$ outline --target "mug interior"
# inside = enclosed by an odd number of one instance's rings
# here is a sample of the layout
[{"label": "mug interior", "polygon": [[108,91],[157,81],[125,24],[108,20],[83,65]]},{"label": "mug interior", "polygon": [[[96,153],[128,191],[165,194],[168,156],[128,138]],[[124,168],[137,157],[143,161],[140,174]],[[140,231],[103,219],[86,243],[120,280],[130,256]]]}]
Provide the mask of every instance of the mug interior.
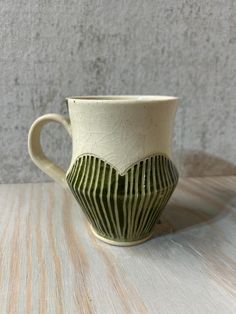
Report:
[{"label": "mug interior", "polygon": [[119,100],[126,101],[165,101],[176,100],[179,98],[172,96],[166,96],[152,95],[154,96],[148,95],[124,95],[112,96],[106,95],[108,96],[72,96],[65,99],[70,100],[80,100],[85,101],[87,100],[92,101],[121,101]]}]

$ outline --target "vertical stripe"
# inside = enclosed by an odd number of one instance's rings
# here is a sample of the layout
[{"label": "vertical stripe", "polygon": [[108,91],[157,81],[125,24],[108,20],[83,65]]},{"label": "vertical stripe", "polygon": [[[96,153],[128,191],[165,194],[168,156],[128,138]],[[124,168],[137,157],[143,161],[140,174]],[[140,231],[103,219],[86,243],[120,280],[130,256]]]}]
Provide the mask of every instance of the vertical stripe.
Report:
[{"label": "vertical stripe", "polygon": [[113,236],[118,237],[118,234],[114,218],[113,211],[111,205],[111,188],[112,174],[113,168],[111,167],[110,166],[108,180],[107,184],[108,188],[107,197],[108,208],[110,216],[112,221],[111,221],[113,225],[113,229],[112,227],[113,231],[114,229],[115,235]]},{"label": "vertical stripe", "polygon": [[[97,204],[93,202],[93,197],[92,199],[93,193],[94,192],[91,192],[92,187],[95,180],[94,181],[95,171],[96,158],[93,158],[92,171],[91,175],[89,179],[90,182],[87,193],[86,194],[88,195],[90,203],[91,209],[93,209],[93,213],[97,220],[99,225],[100,225],[101,229],[104,230],[104,233],[107,233],[107,230],[105,226],[104,227],[104,222],[102,217],[101,216],[99,208],[95,205]],[[99,170],[100,170],[100,168],[96,169]]]},{"label": "vertical stripe", "polygon": [[[94,217],[94,221],[96,221],[98,226],[99,226],[98,228],[102,234],[106,232],[107,232],[106,228],[104,227],[103,220],[101,216],[101,215],[97,201],[97,196],[99,188],[98,184],[99,180],[100,172],[101,167],[100,166],[102,162],[101,160],[96,158],[96,162],[98,159],[98,165],[96,168],[96,173],[94,186],[93,193],[93,198],[95,206],[94,209],[95,212]],[[100,220],[99,219],[100,216]],[[101,220],[101,222],[99,221]],[[101,225],[102,223],[102,227]]]},{"label": "vertical stripe", "polygon": [[145,232],[147,232],[152,228],[155,223],[155,219],[157,219],[162,208],[162,204],[163,204],[165,200],[165,196],[168,197],[168,190],[167,186],[168,186],[165,169],[165,162],[166,158],[163,157],[165,156],[160,156],[160,174],[159,178],[163,185],[163,188],[161,189],[157,198],[157,201],[154,206],[154,209],[149,217],[145,228]]},{"label": "vertical stripe", "polygon": [[131,224],[130,229],[132,230],[132,234],[134,234],[135,230],[134,220],[136,215],[137,202],[139,195],[139,189],[138,185],[140,169],[140,164],[139,162],[136,168],[135,174],[134,187],[135,185],[134,193],[134,202],[132,207],[131,218]]},{"label": "vertical stripe", "polygon": [[147,168],[146,185],[147,191],[145,194],[146,198],[141,212],[139,217],[138,218],[138,226],[136,223],[134,233],[137,235],[139,228],[142,224],[143,223],[143,219],[148,210],[149,207],[148,206],[150,202],[151,194],[151,186],[150,188],[151,182],[151,158],[148,158],[147,161]]},{"label": "vertical stripe", "polygon": [[146,159],[145,159],[142,164],[143,165],[142,168],[141,186],[141,199],[138,207],[136,211],[137,211],[135,219],[135,226],[137,226],[138,220],[140,213],[143,208],[143,204],[145,199],[145,175],[146,163]]},{"label": "vertical stripe", "polygon": [[132,166],[121,176],[111,165],[97,157],[90,155],[85,155],[78,157],[67,176],[68,183],[72,192],[97,232],[102,236],[119,241],[135,241],[147,236],[151,232],[156,221],[161,214],[175,188],[178,181],[178,173],[173,163],[165,156],[160,154],[148,157],[136,163]]},{"label": "vertical stripe", "polygon": [[144,232],[149,232],[147,231],[151,230],[153,223],[153,217],[155,214],[159,209],[160,208],[163,196],[163,192],[164,194],[165,192],[166,187],[165,182],[166,184],[165,179],[163,175],[164,174],[163,169],[163,160],[162,156],[158,156],[159,162],[157,166],[159,184],[160,188],[157,195],[156,201],[154,205],[154,209],[149,216],[147,220],[146,225],[144,228]]},{"label": "vertical stripe", "polygon": [[123,231],[122,235],[124,239],[125,235],[125,233],[127,229],[127,214],[128,216],[127,207],[127,201],[128,197],[127,193],[128,187],[129,174],[127,172],[125,175],[125,187],[124,191],[123,208],[123,214],[124,220]]},{"label": "vertical stripe", "polygon": [[86,213],[87,213],[87,215],[91,216],[92,222],[93,226],[94,224],[100,231],[100,227],[98,224],[96,219],[94,219],[92,211],[87,205],[87,202],[85,194],[85,190],[86,184],[85,186],[86,179],[88,172],[88,168],[87,166],[89,157],[92,157],[86,155],[84,159],[83,166],[83,172],[80,183],[79,184],[78,191],[80,192],[80,196]]},{"label": "vertical stripe", "polygon": [[118,185],[119,175],[116,170],[115,175],[115,185],[113,197],[114,201],[115,216],[116,220],[116,223],[117,231],[120,238],[122,234],[121,235],[121,230],[119,216],[117,202],[117,195]]},{"label": "vertical stripe", "polygon": [[[81,173],[81,171],[83,172],[82,175],[83,176],[85,170],[84,165],[84,156],[76,162],[74,166],[73,176],[71,184],[72,189],[71,189],[75,196],[78,201],[83,208],[85,208],[84,202],[81,196],[81,191],[79,187],[78,188],[78,183],[77,179],[80,177]],[[91,223],[93,222],[93,218],[91,214],[89,214],[91,213],[86,211],[85,213]],[[82,179],[80,182],[82,183]]]},{"label": "vertical stripe", "polygon": [[76,161],[74,165],[73,165],[71,170],[70,171],[67,175],[67,181],[71,182],[69,181],[71,181],[71,177],[72,177],[74,173],[76,168],[75,165],[78,161],[79,163],[79,159],[77,160]]},{"label": "vertical stripe", "polygon": [[133,177],[133,173],[134,171],[133,166],[130,170],[131,174],[130,175],[130,183],[129,194],[128,211],[128,223],[127,236],[129,239],[132,233],[131,226],[132,209],[133,210],[132,206],[133,192],[133,180],[134,182]]},{"label": "vertical stripe", "polygon": [[[167,185],[165,189],[165,193],[163,193],[163,195],[156,207],[156,209],[153,214],[150,218],[150,222],[149,227],[150,228],[155,224],[158,218],[161,214],[162,211],[166,205],[176,185],[175,181],[173,184],[171,181],[171,185]],[[166,176],[168,176],[167,171],[165,171],[164,174]],[[166,159],[164,160],[168,163],[170,162]],[[168,181],[166,177],[167,183]],[[176,172],[177,174],[177,171]]]},{"label": "vertical stripe", "polygon": [[[112,233],[111,227],[109,221],[106,211],[105,206],[104,208],[103,196],[103,192],[105,180],[105,176],[107,165],[105,162],[103,166],[103,171],[101,180],[101,184],[99,196],[101,205],[102,207],[102,211],[104,215],[106,222],[105,226],[106,225],[105,229],[107,234],[111,237],[113,236]],[[99,214],[100,212],[100,210],[97,206],[97,210]],[[101,215],[100,216],[101,218]]]},{"label": "vertical stripe", "polygon": [[157,171],[157,179],[158,185],[157,183],[159,191],[163,190],[162,189],[162,184],[160,176],[161,164],[160,156],[156,156],[155,160]]},{"label": "vertical stripe", "polygon": [[[152,157],[151,160],[152,179],[152,188],[150,200],[147,210],[144,212],[143,217],[139,225],[139,227],[137,233],[136,232],[137,237],[140,237],[144,230],[144,228],[147,222],[147,219],[150,215],[153,210],[155,210],[155,208],[153,206],[155,201],[158,196],[157,191],[156,172],[155,161],[155,157]],[[151,183],[151,178],[150,181]]]}]

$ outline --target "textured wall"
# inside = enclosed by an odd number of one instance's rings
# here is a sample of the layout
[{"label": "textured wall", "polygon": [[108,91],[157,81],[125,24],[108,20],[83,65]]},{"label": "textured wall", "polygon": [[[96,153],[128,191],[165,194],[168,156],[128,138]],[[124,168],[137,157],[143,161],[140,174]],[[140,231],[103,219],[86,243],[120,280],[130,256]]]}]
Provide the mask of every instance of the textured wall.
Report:
[{"label": "textured wall", "polygon": [[[236,1],[232,0],[195,0],[168,0],[164,1],[150,0],[133,0],[120,1],[114,0],[94,1],[66,0],[58,1],[42,0],[38,1],[18,0],[12,2],[1,0],[0,7],[1,24],[0,35],[0,146],[0,182],[23,182],[49,180],[30,161],[27,151],[27,135],[29,127],[35,118],[45,113],[54,112],[66,114],[66,108],[63,100],[65,96],[79,94],[156,94],[177,95],[183,100],[177,115],[174,140],[174,152],[177,164],[182,175],[214,175],[236,173],[236,58]],[[48,154],[62,165],[68,165],[70,157],[70,139],[61,128],[51,124],[44,132],[43,138],[44,147]]]}]

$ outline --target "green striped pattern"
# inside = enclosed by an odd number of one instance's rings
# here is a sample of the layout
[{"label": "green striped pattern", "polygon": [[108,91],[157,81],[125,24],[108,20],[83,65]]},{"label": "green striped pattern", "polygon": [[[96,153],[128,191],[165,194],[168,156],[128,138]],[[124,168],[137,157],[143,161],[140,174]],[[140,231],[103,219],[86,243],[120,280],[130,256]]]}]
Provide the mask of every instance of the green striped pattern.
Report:
[{"label": "green striped pattern", "polygon": [[108,163],[98,157],[87,154],[78,157],[67,175],[67,181],[71,190],[96,232],[101,236],[116,241],[136,241],[147,237],[152,231],[155,224],[173,192],[178,181],[178,173],[176,168],[170,159],[166,156],[161,154],[150,156],[137,162],[127,169],[125,173],[121,175],[117,170]]}]

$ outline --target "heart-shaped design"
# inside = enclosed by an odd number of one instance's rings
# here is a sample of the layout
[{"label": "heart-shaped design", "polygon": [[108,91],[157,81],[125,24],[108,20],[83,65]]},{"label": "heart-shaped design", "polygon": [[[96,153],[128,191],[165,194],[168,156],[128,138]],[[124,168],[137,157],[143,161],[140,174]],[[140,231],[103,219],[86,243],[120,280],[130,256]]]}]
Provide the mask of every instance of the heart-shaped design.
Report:
[{"label": "heart-shaped design", "polygon": [[176,186],[178,181],[178,172],[172,161],[165,154],[158,154],[150,156],[136,162],[126,170],[123,174],[119,174],[117,170],[110,164],[99,157],[89,154],[86,154],[78,156],[67,175],[67,182],[72,192],[92,225],[94,230],[99,236],[113,241],[126,242],[138,241],[148,237],[151,233],[155,224],[168,201]]}]

